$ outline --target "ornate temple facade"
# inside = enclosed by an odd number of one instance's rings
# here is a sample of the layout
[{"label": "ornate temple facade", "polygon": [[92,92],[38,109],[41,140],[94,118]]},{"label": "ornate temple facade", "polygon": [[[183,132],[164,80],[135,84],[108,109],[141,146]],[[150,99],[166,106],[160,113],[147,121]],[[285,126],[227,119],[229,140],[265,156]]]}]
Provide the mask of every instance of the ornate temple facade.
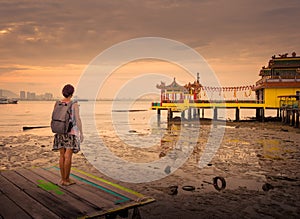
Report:
[{"label": "ornate temple facade", "polygon": [[256,92],[257,101],[260,103],[264,103],[266,106],[279,107],[280,105],[279,101],[279,97],[288,96],[296,96],[297,92],[300,92],[300,56],[297,56],[294,51],[290,57],[287,53],[276,57],[275,55],[270,59],[267,67],[263,66],[258,76],[262,76],[260,80],[256,82],[256,85],[253,90]]}]

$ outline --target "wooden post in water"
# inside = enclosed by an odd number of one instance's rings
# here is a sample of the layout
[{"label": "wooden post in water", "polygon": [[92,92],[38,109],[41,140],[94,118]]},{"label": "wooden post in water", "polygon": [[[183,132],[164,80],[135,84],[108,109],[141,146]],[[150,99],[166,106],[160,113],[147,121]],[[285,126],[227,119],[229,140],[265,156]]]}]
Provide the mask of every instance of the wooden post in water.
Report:
[{"label": "wooden post in water", "polygon": [[190,121],[192,117],[192,111],[191,113],[192,109],[190,106],[188,109],[188,120]]},{"label": "wooden post in water", "polygon": [[214,110],[213,119],[216,120],[218,119],[218,112],[217,107],[214,107]]},{"label": "wooden post in water", "polygon": [[260,111],[261,109],[261,121],[264,122],[265,120],[265,108],[261,108]]},{"label": "wooden post in water", "polygon": [[196,119],[197,117],[197,108],[194,108],[193,111],[193,119]]},{"label": "wooden post in water", "polygon": [[237,106],[236,108],[235,117],[235,121],[238,122],[240,121],[240,110]]},{"label": "wooden post in water", "polygon": [[258,121],[260,116],[259,109],[260,108],[256,108],[256,120]]},{"label": "wooden post in water", "polygon": [[284,109],[281,108],[280,110],[281,118],[282,123],[284,123],[284,118],[285,120],[284,115]]},{"label": "wooden post in water", "polygon": [[288,120],[288,115],[287,108],[284,108],[283,111],[284,118],[283,119],[283,123],[286,124]]},{"label": "wooden post in water", "polygon": [[173,113],[171,109],[168,109],[168,114],[167,119],[168,123],[170,123],[173,117]]},{"label": "wooden post in water", "polygon": [[295,111],[296,112],[293,108],[293,110],[291,110],[292,116],[291,122],[291,126],[294,126],[295,124],[295,113],[296,115]]},{"label": "wooden post in water", "polygon": [[299,115],[300,117],[299,113],[300,115],[299,110],[298,108],[296,111],[296,116],[295,127],[298,128],[299,128]]},{"label": "wooden post in water", "polygon": [[286,109],[286,124],[290,124],[290,110]]},{"label": "wooden post in water", "polygon": [[157,109],[157,119],[158,127],[160,125],[161,119],[161,109]]},{"label": "wooden post in water", "polygon": [[185,111],[184,109],[181,113],[181,119],[185,119]]},{"label": "wooden post in water", "polygon": [[256,111],[256,120],[259,121],[264,122],[265,112],[264,108],[257,108]]}]

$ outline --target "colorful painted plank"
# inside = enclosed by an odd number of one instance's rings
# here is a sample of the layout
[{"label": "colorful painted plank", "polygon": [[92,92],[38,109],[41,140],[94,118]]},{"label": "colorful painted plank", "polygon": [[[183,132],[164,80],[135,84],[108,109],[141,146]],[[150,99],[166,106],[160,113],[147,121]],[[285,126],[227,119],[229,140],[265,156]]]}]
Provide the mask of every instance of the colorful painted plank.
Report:
[{"label": "colorful painted plank", "polygon": [[38,168],[13,170],[0,172],[0,218],[85,218],[116,215],[123,213],[129,209],[136,209],[141,206],[155,201],[153,198],[147,197],[139,193],[127,188],[81,170],[73,168],[71,176],[76,184],[69,186],[63,186],[59,185],[60,175],[59,168],[55,167],[49,168]]}]

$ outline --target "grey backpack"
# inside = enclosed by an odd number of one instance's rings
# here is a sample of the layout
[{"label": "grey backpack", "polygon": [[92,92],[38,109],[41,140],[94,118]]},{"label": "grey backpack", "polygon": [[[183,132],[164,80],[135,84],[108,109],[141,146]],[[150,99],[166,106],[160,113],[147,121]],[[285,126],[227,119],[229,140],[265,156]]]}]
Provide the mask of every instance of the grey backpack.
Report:
[{"label": "grey backpack", "polygon": [[54,109],[52,113],[51,125],[51,129],[53,133],[61,134],[65,134],[69,132],[70,132],[71,128],[73,127],[71,115],[71,110],[73,103],[73,101],[71,101],[67,103],[59,101],[58,100],[55,104]]}]

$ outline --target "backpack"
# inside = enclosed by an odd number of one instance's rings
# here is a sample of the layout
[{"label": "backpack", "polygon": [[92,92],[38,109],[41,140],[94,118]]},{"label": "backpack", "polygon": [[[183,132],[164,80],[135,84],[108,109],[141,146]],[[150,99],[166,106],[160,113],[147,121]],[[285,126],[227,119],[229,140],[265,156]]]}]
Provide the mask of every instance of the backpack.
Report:
[{"label": "backpack", "polygon": [[59,101],[58,100],[55,104],[54,109],[52,113],[51,125],[51,129],[53,133],[61,134],[65,134],[71,131],[72,127],[73,127],[71,115],[71,110],[73,103],[73,101],[71,101],[67,103]]}]

